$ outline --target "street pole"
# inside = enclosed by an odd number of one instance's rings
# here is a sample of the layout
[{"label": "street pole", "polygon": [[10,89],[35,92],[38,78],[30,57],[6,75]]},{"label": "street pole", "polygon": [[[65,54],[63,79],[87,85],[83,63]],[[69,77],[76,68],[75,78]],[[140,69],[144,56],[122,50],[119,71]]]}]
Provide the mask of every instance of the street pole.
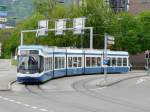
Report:
[{"label": "street pole", "polygon": [[93,49],[93,27],[90,27],[90,49]]},{"label": "street pole", "polygon": [[[84,27],[83,30],[90,30],[90,49],[93,49],[93,27]],[[21,31],[21,40],[20,40],[20,44],[23,45],[24,36],[23,36],[23,33],[31,33],[31,32],[37,32],[38,31],[38,29],[35,29],[35,30],[23,30]],[[67,28],[65,30],[71,31],[74,30],[74,28]],[[47,31],[49,32],[49,31],[55,31],[55,29],[48,29]],[[82,40],[82,41],[84,41]],[[83,42],[82,43],[83,43]]]},{"label": "street pole", "polygon": [[[107,33],[105,33],[104,42],[104,61],[107,61]],[[107,65],[104,63],[105,64],[104,69],[104,74],[105,78],[104,79],[106,83],[107,81]]]},{"label": "street pole", "polygon": [[149,75],[150,73],[149,62],[149,58],[145,60],[147,60],[147,68],[146,66],[147,71],[147,75]]},{"label": "street pole", "polygon": [[23,32],[21,32],[21,39],[20,42],[21,40],[21,45],[23,45]]},{"label": "street pole", "polygon": [[149,69],[149,59],[147,59],[147,72]]},{"label": "street pole", "polygon": [[83,39],[82,33],[80,37],[81,39],[81,48],[83,48],[83,41],[82,37]]}]

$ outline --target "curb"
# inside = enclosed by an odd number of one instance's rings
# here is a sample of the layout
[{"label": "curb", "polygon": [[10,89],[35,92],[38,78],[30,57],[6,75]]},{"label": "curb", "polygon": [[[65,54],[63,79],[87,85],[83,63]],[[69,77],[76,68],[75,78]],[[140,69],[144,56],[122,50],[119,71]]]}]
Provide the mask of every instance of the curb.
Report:
[{"label": "curb", "polygon": [[106,83],[108,82],[103,82],[103,84],[100,83],[95,86],[103,87],[107,87],[112,86],[119,83],[127,80],[136,78],[141,77],[145,77],[150,75],[145,74],[147,75],[140,75],[129,77],[123,78],[113,82],[108,83],[110,82]]},{"label": "curb", "polygon": [[17,81],[15,80],[8,83],[8,88],[6,89],[0,89],[0,91],[11,91],[11,85],[15,83]]}]

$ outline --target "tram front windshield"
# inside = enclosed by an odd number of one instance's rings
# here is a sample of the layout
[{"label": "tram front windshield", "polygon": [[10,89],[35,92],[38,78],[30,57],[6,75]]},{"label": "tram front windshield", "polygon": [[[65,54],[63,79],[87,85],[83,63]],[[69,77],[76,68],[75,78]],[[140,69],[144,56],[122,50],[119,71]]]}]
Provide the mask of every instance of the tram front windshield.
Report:
[{"label": "tram front windshield", "polygon": [[22,73],[26,73],[30,74],[37,73],[40,71],[40,57],[37,55],[31,55],[29,56],[19,56],[18,59],[18,72]]}]

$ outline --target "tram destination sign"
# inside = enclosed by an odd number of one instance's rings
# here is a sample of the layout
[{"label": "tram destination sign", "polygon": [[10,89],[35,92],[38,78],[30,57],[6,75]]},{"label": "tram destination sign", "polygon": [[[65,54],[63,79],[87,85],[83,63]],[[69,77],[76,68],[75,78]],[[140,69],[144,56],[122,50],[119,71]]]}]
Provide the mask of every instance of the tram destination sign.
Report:
[{"label": "tram destination sign", "polygon": [[28,55],[33,54],[31,55],[38,54],[39,54],[39,51],[37,50],[21,50],[20,53],[20,55]]}]

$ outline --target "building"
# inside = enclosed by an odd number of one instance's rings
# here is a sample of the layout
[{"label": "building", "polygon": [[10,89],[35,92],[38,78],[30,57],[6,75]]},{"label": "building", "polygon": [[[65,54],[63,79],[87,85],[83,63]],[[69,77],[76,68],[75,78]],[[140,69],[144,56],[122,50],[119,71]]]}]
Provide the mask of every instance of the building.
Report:
[{"label": "building", "polygon": [[[130,5],[129,12],[133,14],[138,14],[144,11],[150,11],[150,0],[130,0]],[[130,61],[133,66],[133,69],[145,69],[146,68],[146,64],[145,55],[144,53],[140,53],[142,54],[132,55],[130,57]],[[149,60],[149,64],[150,66],[150,62]]]},{"label": "building", "polygon": [[133,14],[137,14],[143,11],[149,10],[150,12],[150,0],[130,0],[130,8],[129,12],[131,12]]},{"label": "building", "polygon": [[132,55],[129,56],[130,62],[131,66],[132,64],[133,69],[143,70],[147,67],[146,66],[145,54],[143,53],[140,54]]},{"label": "building", "polygon": [[[104,0],[105,3],[109,5],[110,5],[110,7],[115,11],[113,12],[119,13],[117,12],[128,11],[129,9],[129,0]],[[74,5],[75,4],[82,5],[84,3],[85,3],[86,0],[73,0]],[[68,0],[66,0],[66,1],[67,1]]]},{"label": "building", "polygon": [[114,11],[116,13],[124,11],[128,11],[129,9],[129,0],[106,0],[106,3],[110,5],[110,6]]},{"label": "building", "polygon": [[6,27],[7,19],[7,10],[6,6],[2,5],[0,5],[0,29],[4,29]]}]

